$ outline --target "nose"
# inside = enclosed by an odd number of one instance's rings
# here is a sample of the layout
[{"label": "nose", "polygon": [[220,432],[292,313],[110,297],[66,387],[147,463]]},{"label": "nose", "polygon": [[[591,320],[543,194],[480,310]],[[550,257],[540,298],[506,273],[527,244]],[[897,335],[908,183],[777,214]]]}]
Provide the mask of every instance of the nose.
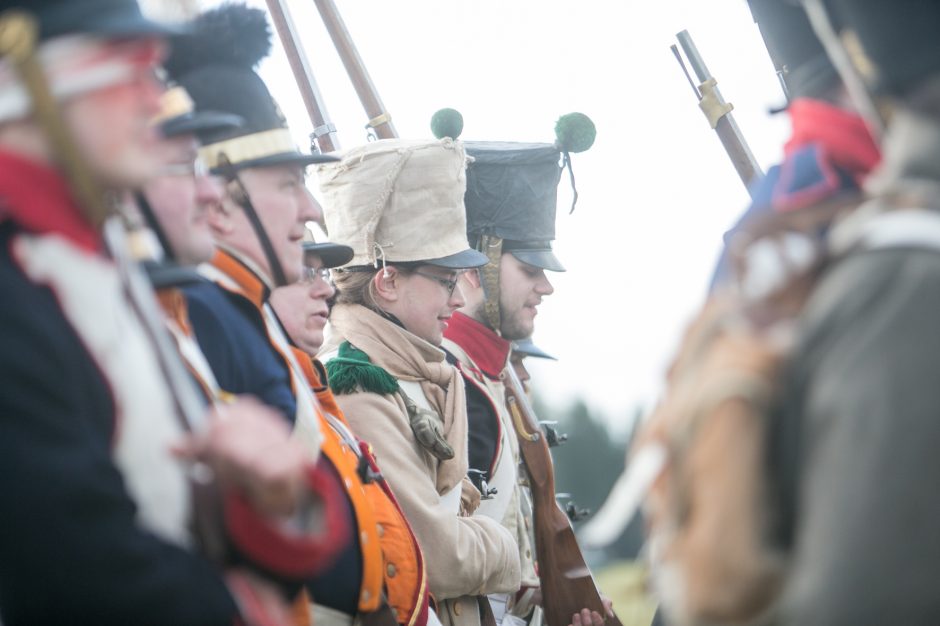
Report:
[{"label": "nose", "polygon": [[554,288],[543,269],[539,275],[538,280],[536,284],[535,291],[539,294],[543,296],[551,295],[554,291]]},{"label": "nose", "polygon": [[311,298],[327,300],[335,294],[335,288],[330,281],[319,278],[311,284],[310,293]]},{"label": "nose", "polygon": [[147,71],[138,77],[137,83],[141,104],[141,108],[146,114],[148,118],[157,115],[161,110],[161,98],[167,89],[156,77],[153,71]]},{"label": "nose", "polygon": [[451,308],[456,309],[464,307],[466,303],[464,296],[462,292],[459,282],[455,287],[455,288],[448,301],[448,304]]},{"label": "nose", "polygon": [[217,178],[207,175],[198,175],[195,177],[196,187],[196,200],[199,205],[206,206],[221,202],[222,194],[222,188]]},{"label": "nose", "polygon": [[308,189],[304,188],[302,196],[300,212],[300,221],[304,223],[310,221],[314,221],[321,224],[323,220],[323,215],[322,208]]}]

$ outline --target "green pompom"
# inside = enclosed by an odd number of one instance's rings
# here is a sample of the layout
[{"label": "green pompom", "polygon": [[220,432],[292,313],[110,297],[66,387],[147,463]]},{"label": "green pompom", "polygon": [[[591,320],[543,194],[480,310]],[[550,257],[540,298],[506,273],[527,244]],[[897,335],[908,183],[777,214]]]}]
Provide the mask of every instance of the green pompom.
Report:
[{"label": "green pompom", "polygon": [[457,110],[450,108],[444,108],[437,111],[431,118],[431,128],[432,132],[436,138],[441,139],[448,137],[453,139],[457,139],[463,130],[463,117]]},{"label": "green pompom", "polygon": [[349,394],[362,391],[384,394],[396,393],[399,389],[398,381],[384,369],[372,364],[366,353],[354,347],[348,342],[344,341],[340,346],[337,357],[329,361],[326,365],[329,385],[334,394],[338,395]]},{"label": "green pompom", "polygon": [[587,151],[593,144],[596,137],[596,128],[591,119],[583,113],[573,112],[560,117],[555,125],[556,143],[559,149],[573,153]]}]

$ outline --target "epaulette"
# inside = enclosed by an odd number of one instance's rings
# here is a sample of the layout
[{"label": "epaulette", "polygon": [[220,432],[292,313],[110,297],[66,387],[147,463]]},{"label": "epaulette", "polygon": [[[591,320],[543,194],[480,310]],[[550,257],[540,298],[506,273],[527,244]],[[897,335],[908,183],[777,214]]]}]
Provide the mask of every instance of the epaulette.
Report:
[{"label": "epaulette", "polygon": [[367,354],[351,345],[348,341],[344,341],[339,348],[337,356],[329,361],[326,365],[329,385],[334,394],[339,395],[349,394],[361,391],[372,392],[382,394],[391,394],[396,393],[400,390],[398,381],[384,369],[376,365],[372,364]]}]

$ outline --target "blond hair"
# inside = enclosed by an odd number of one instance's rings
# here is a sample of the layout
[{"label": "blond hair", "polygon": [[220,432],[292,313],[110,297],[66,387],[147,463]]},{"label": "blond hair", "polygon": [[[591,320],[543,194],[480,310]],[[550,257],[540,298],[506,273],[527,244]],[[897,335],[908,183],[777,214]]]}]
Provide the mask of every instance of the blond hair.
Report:
[{"label": "blond hair", "polygon": [[336,290],[336,302],[344,304],[355,304],[362,305],[375,310],[377,308],[374,290],[373,279],[377,270],[371,271],[360,271],[341,270],[333,272],[333,279]]}]

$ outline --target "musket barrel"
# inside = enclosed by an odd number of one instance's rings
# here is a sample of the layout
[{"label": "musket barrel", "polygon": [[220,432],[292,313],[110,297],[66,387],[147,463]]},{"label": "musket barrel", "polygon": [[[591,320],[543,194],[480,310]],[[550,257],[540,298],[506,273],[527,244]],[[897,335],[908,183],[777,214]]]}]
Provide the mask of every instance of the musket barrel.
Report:
[{"label": "musket barrel", "polygon": [[314,0],[326,28],[343,63],[369,119],[368,127],[373,129],[377,137],[384,139],[398,137],[397,133],[359,54],[333,0]]},{"label": "musket barrel", "polygon": [[269,11],[285,51],[313,127],[311,142],[319,152],[326,153],[341,149],[336,136],[336,128],[329,120],[329,115],[315,78],[307,55],[304,50],[294,22],[284,0],[266,0]]},{"label": "musket barrel", "polygon": [[682,47],[688,61],[700,83],[704,82],[712,77],[705,63],[691,37],[687,30],[683,30],[676,35],[677,39]]},{"label": "musket barrel", "polygon": [[710,121],[744,185],[750,191],[751,183],[764,174],[730,111],[732,107],[726,102],[691,37],[686,29],[675,35],[692,69],[700,83],[701,94],[710,98],[714,106],[727,108],[725,112]]}]

